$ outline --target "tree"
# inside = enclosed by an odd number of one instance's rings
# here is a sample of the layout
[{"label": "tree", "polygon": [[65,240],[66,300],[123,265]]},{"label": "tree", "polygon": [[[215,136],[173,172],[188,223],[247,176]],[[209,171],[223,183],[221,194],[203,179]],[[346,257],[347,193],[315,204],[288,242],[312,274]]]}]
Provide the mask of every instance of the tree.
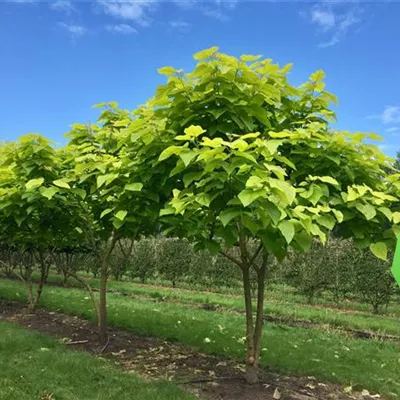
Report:
[{"label": "tree", "polygon": [[[97,314],[100,338],[105,341],[107,337],[107,312],[106,291],[108,278],[112,270],[112,259],[116,247],[122,257],[118,257],[119,263],[124,263],[127,258],[131,256],[134,241],[141,234],[153,233],[155,228],[154,221],[158,214],[157,185],[147,181],[146,191],[142,193],[143,183],[147,179],[135,157],[137,150],[131,143],[129,134],[125,129],[132,121],[130,113],[125,110],[119,110],[117,103],[99,104],[103,110],[96,125],[86,124],[74,124],[68,135],[70,141],[66,150],[70,155],[65,164],[65,180],[71,188],[75,200],[80,206],[83,223],[81,230],[85,236],[91,250],[99,267],[100,273],[99,304],[95,306]],[[127,239],[132,245],[125,246],[120,242]]]},{"label": "tree", "polygon": [[[19,277],[26,285],[29,304],[31,311],[38,305],[49,270],[51,262],[51,255],[54,250],[73,237],[78,241],[83,241],[75,227],[79,225],[78,214],[74,212],[74,205],[69,203],[67,184],[61,179],[62,173],[61,157],[60,152],[54,149],[51,142],[39,135],[32,134],[21,137],[16,143],[10,143],[3,146],[0,151],[0,243],[14,253],[19,265]],[[32,275],[33,269],[38,265],[40,272],[39,283],[34,294]]]},{"label": "tree", "polygon": [[[247,345],[246,378],[249,383],[256,383],[261,344],[265,279],[271,254],[283,260],[290,247],[300,250],[307,250],[315,237],[325,243],[328,232],[340,223],[340,235],[351,237],[361,246],[369,246],[377,256],[384,258],[394,238],[391,228],[392,216],[389,206],[394,197],[386,194],[386,175],[384,168],[389,162],[376,146],[363,143],[364,139],[377,139],[377,135],[334,131],[328,127],[335,115],[327,106],[336,98],[324,90],[322,70],[312,74],[309,81],[299,87],[290,86],[286,77],[292,65],[281,67],[258,56],[245,55],[238,59],[218,52],[218,48],[214,47],[195,54],[195,59],[199,61],[193,72],[187,74],[171,67],[163,67],[158,71],[168,77],[168,83],[158,88],[155,96],[144,106],[139,108],[129,129],[134,140],[143,143],[143,159],[148,171],[156,171],[164,176],[164,186],[171,194],[168,204],[160,213],[166,233],[185,237],[196,243],[196,249],[206,248],[214,252],[220,251],[239,267],[242,273],[246,313]],[[251,270],[256,273],[258,284],[256,312],[254,317],[250,282]],[[223,248],[238,247],[240,256],[236,257]],[[248,245],[251,240],[258,243],[257,251],[250,253]],[[382,226],[388,227],[382,239]],[[263,258],[261,263],[254,263],[258,256]]]}]

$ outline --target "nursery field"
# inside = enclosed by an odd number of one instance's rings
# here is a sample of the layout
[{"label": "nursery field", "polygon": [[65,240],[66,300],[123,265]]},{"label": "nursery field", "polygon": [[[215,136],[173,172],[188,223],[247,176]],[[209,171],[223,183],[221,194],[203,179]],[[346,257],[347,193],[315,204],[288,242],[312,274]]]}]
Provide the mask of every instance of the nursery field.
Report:
[{"label": "nursery field", "polygon": [[[374,315],[366,311],[362,303],[349,302],[345,308],[340,309],[327,299],[318,298],[315,305],[306,304],[306,300],[292,290],[292,294],[281,296],[281,291],[271,291],[267,294],[261,363],[263,371],[272,371],[283,375],[309,377],[326,385],[332,383],[339,396],[356,395],[362,393],[380,394],[384,398],[395,398],[400,395],[400,384],[397,380],[400,362],[400,339],[399,308],[395,303],[385,315]],[[176,357],[172,357],[168,365],[161,372],[154,374],[157,379],[163,378],[174,381],[197,378],[217,376],[220,380],[232,371],[220,371],[217,365],[226,364],[226,360],[234,364],[237,372],[245,355],[245,342],[242,313],[243,303],[240,297],[234,293],[216,293],[126,282],[109,281],[109,322],[112,327],[145,338],[155,338],[179,345],[219,359],[209,361],[206,371],[187,368],[184,373],[169,365],[176,363]],[[95,317],[86,291],[73,286],[78,284],[70,280],[67,287],[62,287],[61,276],[52,273],[39,304],[52,315],[59,312],[93,321]],[[25,287],[16,280],[0,279],[0,297],[4,300],[26,302]],[[320,388],[312,381],[305,384],[303,388],[290,388],[296,393],[307,391],[311,398],[319,398],[312,388]],[[34,328],[46,332],[47,323],[42,322]],[[94,289],[99,285],[98,279],[87,278]],[[152,371],[151,366],[145,370],[145,375]],[[10,315],[19,315],[15,310]],[[214,384],[224,386],[216,380]],[[56,334],[63,336],[62,330]],[[179,396],[175,393],[170,396]]]}]

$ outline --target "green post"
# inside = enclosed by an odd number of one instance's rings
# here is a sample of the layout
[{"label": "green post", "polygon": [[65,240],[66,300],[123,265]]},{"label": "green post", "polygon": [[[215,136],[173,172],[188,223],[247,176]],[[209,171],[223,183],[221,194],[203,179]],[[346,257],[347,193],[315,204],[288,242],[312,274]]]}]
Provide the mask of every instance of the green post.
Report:
[{"label": "green post", "polygon": [[397,244],[394,257],[392,268],[392,273],[397,283],[400,285],[400,234],[397,239]]}]

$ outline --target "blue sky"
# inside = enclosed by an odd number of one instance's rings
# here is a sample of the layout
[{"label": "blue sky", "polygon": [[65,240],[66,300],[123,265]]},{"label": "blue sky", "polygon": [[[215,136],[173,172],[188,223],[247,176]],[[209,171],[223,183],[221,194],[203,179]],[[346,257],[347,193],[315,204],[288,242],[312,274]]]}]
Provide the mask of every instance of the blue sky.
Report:
[{"label": "blue sky", "polygon": [[123,107],[132,109],[152,96],[157,85],[164,82],[164,77],[157,75],[157,68],[168,65],[189,70],[193,67],[192,53],[217,44],[223,52],[238,56],[242,54],[261,54],[282,64],[293,61],[294,65],[290,78],[293,84],[299,84],[315,70],[322,68],[327,74],[327,89],[339,96],[339,104],[336,108],[338,119],[336,127],[352,131],[373,131],[386,137],[382,149],[391,156],[400,148],[400,2],[324,1],[315,2],[293,1],[200,1],[196,0],[158,1],[65,1],[0,0],[0,140],[12,140],[25,133],[38,132],[62,144],[65,140],[63,136],[73,122],[95,121],[99,112],[91,107],[95,103],[115,100]]}]

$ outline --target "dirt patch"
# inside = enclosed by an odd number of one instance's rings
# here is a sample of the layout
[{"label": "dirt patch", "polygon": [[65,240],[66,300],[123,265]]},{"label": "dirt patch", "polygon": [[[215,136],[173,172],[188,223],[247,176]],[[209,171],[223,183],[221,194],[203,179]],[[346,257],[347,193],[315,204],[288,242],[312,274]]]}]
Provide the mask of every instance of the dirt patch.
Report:
[{"label": "dirt patch", "polygon": [[342,388],[336,385],[319,382],[313,377],[293,377],[280,375],[264,370],[260,374],[261,381],[258,385],[249,386],[243,381],[242,374],[245,366],[235,360],[207,355],[181,345],[153,338],[139,337],[127,332],[113,328],[109,328],[109,339],[106,346],[99,342],[95,324],[79,318],[42,309],[30,314],[22,303],[7,301],[0,301],[0,319],[16,322],[27,328],[55,336],[68,347],[86,351],[100,357],[107,358],[123,370],[137,373],[148,379],[161,379],[171,381],[182,386],[202,399],[219,400],[271,400],[275,399],[288,400],[326,400],[373,399],[369,395],[353,393],[350,395],[343,393]]}]

